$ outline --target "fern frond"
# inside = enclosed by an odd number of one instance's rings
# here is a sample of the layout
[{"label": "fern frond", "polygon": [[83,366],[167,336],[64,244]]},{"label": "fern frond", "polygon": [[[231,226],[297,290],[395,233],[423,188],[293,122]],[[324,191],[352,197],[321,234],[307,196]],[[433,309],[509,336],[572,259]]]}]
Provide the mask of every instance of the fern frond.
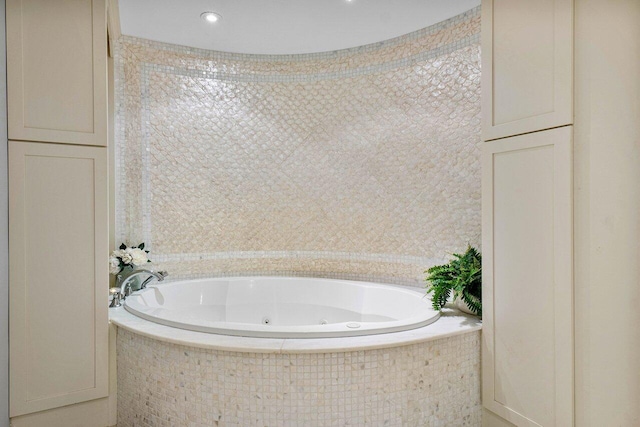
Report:
[{"label": "fern frond", "polygon": [[426,282],[427,294],[433,293],[432,301],[434,309],[440,310],[446,303],[452,292],[455,297],[460,298],[468,305],[471,311],[481,316],[482,312],[481,292],[482,288],[481,269],[482,271],[481,255],[479,251],[469,245],[465,253],[461,254],[454,253],[451,260],[448,264],[433,266],[424,272],[428,275],[425,279]]},{"label": "fern frond", "polygon": [[432,303],[432,307],[436,310],[441,310],[447,302],[449,298],[451,293],[451,289],[440,287],[432,287],[431,289],[433,292]]},{"label": "fern frond", "polygon": [[462,299],[473,313],[479,316],[482,316],[482,304],[480,298],[471,294],[466,288],[462,293]]}]

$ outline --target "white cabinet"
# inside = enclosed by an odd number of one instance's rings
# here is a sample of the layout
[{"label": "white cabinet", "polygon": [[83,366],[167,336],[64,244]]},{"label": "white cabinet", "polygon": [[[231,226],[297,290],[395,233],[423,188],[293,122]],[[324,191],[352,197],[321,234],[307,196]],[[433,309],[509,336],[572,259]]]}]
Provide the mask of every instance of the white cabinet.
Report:
[{"label": "white cabinet", "polygon": [[483,146],[483,337],[482,360],[484,426],[574,426],[574,335],[573,282],[573,165],[572,161],[574,14],[574,0],[482,0],[482,104]]},{"label": "white cabinet", "polygon": [[485,143],[483,155],[483,354],[483,406],[517,426],[573,426],[573,296],[572,261],[572,126],[559,128]]},{"label": "white cabinet", "polygon": [[82,425],[105,425],[109,389],[107,293],[109,277],[105,260],[108,256],[107,91],[106,0],[6,0],[7,56],[7,104],[9,145],[10,361],[10,412],[12,426],[76,425],[75,420],[88,412],[94,415]]},{"label": "white cabinet", "polygon": [[573,120],[573,0],[482,0],[482,42],[483,140],[491,140],[571,124]]},{"label": "white cabinet", "polygon": [[106,6],[104,0],[6,0],[7,38],[8,124],[9,139],[18,140],[105,146],[107,142],[107,62]]},{"label": "white cabinet", "polygon": [[107,312],[108,276],[106,260],[108,256],[108,222],[107,159],[106,148],[9,141],[10,290],[10,413],[11,417],[108,396],[108,316]]}]

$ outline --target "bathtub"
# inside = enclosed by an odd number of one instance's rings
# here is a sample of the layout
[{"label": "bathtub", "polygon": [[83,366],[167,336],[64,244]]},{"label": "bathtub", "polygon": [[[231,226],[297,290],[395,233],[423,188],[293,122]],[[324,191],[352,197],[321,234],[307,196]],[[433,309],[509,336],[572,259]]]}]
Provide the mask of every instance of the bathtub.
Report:
[{"label": "bathtub", "polygon": [[480,320],[447,306],[440,316],[433,311],[423,291],[381,284],[329,279],[266,277],[235,277],[182,281],[154,285],[127,298],[123,307],[109,309],[110,323],[115,326],[119,426],[154,425],[382,425],[481,425],[480,383]]},{"label": "bathtub", "polygon": [[431,302],[424,293],[389,285],[341,280],[312,278],[272,277],[228,277],[182,281],[153,285],[128,297],[124,305],[127,311],[141,318],[164,325],[193,331],[235,336],[269,338],[326,338],[368,335],[403,331],[420,328],[436,321],[440,314],[431,308]]}]

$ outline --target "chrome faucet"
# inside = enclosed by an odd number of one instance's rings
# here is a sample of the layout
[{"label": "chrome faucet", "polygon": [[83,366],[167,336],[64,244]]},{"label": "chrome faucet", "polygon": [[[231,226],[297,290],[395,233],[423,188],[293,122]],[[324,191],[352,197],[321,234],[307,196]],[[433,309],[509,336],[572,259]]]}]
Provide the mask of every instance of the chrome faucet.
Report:
[{"label": "chrome faucet", "polygon": [[120,289],[120,295],[122,300],[126,299],[127,293],[127,287],[131,288],[131,279],[136,276],[145,274],[150,276],[142,282],[140,289],[145,289],[148,283],[155,279],[162,282],[167,275],[169,274],[165,271],[161,271],[155,272],[150,270],[144,269],[139,269],[132,272],[123,279]]}]

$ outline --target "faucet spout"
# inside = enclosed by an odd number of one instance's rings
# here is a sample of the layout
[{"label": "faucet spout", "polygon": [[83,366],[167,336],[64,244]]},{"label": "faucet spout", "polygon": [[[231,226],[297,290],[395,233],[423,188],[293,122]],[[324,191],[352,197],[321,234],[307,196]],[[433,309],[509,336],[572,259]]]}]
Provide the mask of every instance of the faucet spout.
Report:
[{"label": "faucet spout", "polygon": [[161,271],[155,272],[150,270],[144,269],[135,270],[125,277],[121,285],[121,294],[123,301],[126,297],[127,287],[131,288],[131,283],[133,278],[140,275],[148,275],[149,277],[143,281],[141,285],[141,289],[145,289],[148,283],[155,279],[158,281],[163,281],[168,274],[166,271]]}]

